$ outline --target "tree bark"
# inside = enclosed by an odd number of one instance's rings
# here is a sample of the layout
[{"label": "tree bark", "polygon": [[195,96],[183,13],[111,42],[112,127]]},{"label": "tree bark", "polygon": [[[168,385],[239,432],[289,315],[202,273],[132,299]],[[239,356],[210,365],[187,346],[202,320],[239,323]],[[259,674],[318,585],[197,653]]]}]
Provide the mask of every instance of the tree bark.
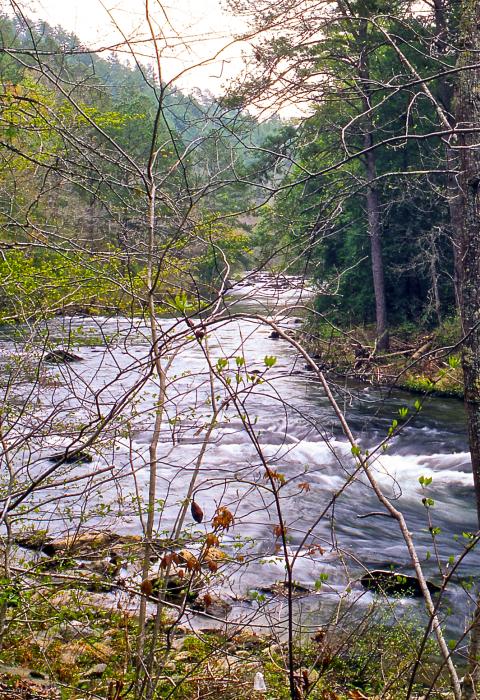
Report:
[{"label": "tree bark", "polygon": [[[369,151],[367,155],[367,177],[368,181],[367,192],[367,202],[368,232],[370,240],[371,261],[376,313],[377,350],[386,350],[389,346],[389,338],[387,322],[387,315],[382,247],[381,232],[380,207],[378,192],[375,186],[376,171],[375,156],[374,151]],[[372,134],[368,133],[365,140],[370,146],[373,142]]]},{"label": "tree bark", "polygon": [[[458,132],[458,145],[460,170],[458,178],[459,192],[458,200],[461,214],[457,239],[459,244],[461,285],[461,309],[462,331],[466,337],[462,354],[465,405],[467,414],[470,451],[478,517],[480,526],[480,190],[480,149],[478,142],[480,131],[480,69],[467,67],[478,62],[480,48],[480,0],[463,0],[461,7],[458,67],[459,71],[455,103],[455,115]],[[480,617],[478,603],[472,624],[468,667],[465,679],[463,694],[465,700],[476,697],[475,687],[479,680],[479,661]]]},{"label": "tree bark", "polygon": [[[478,513],[480,522],[480,215],[480,148],[478,144],[480,129],[480,68],[460,70],[456,100],[456,113],[457,119],[460,172],[458,177],[459,199],[462,215],[459,221],[458,237],[461,263],[462,302],[461,315],[463,332],[466,336],[462,355],[465,389],[465,402],[468,419],[470,447]],[[464,0],[462,7],[461,52],[458,63],[460,69],[478,61],[476,54],[480,49],[480,0]]]},{"label": "tree bark", "polygon": [[[458,153],[448,143],[445,148],[447,173],[446,181],[451,233],[451,240],[453,256],[453,277],[456,307],[461,314],[462,299],[461,274],[461,261],[458,241],[456,235],[461,227],[462,207],[459,198],[458,184],[455,171],[459,169]],[[436,32],[436,50],[440,56],[444,56],[451,51],[452,38],[449,34],[449,29],[447,17],[449,4],[453,0],[434,0],[433,4]],[[451,128],[455,128],[456,116],[453,112],[453,105],[454,91],[453,86],[448,76],[439,76],[438,85],[438,93],[444,115]]]},{"label": "tree bark", "polygon": [[386,350],[389,346],[389,336],[388,331],[383,258],[382,251],[382,231],[380,213],[380,204],[376,181],[377,176],[375,151],[373,150],[374,140],[373,136],[374,126],[370,112],[371,107],[370,76],[367,54],[368,42],[368,23],[366,19],[360,20],[358,37],[360,58],[359,73],[359,86],[362,96],[362,103],[365,114],[364,121],[364,147],[367,151],[365,155],[365,163],[367,182],[367,193],[366,197],[368,228],[370,243],[371,262],[375,301],[376,319],[376,341],[378,350]]}]

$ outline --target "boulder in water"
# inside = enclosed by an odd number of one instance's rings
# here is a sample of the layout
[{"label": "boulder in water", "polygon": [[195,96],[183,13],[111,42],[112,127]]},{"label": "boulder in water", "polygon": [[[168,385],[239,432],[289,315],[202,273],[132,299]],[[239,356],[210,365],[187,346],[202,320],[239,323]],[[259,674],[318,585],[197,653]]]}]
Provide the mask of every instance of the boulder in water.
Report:
[{"label": "boulder in water", "polygon": [[58,453],[51,456],[47,459],[51,462],[62,462],[68,464],[75,464],[90,463],[93,461],[93,457],[88,453],[84,451],[75,451],[70,453]]},{"label": "boulder in water", "polygon": [[[413,596],[418,597],[422,596],[422,591],[418,579],[414,576],[398,572],[386,570],[372,570],[362,576],[360,580],[362,585],[369,590],[390,595]],[[431,581],[427,581],[427,586],[430,593],[436,593],[440,591],[441,587]]]},{"label": "boulder in water", "polygon": [[57,364],[78,362],[83,360],[83,358],[71,352],[59,349],[56,349],[46,354],[43,359],[45,363],[52,364]]},{"label": "boulder in water", "polygon": [[206,592],[203,596],[197,598],[197,600],[193,602],[191,609],[213,615],[217,617],[224,618],[232,611],[232,605],[227,600],[218,595]]}]

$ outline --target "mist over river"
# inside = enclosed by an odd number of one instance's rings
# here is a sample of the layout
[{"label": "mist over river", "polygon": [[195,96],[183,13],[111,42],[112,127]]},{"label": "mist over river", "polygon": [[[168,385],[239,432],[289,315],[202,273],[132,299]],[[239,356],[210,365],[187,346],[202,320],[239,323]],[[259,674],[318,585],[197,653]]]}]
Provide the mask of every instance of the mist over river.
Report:
[{"label": "mist over river", "polygon": [[[221,315],[208,328],[206,338],[198,340],[181,319],[161,319],[160,340],[166,346],[167,398],[159,445],[156,530],[159,538],[170,533],[203,448],[214,405],[222,407],[202,457],[194,492],[205,518],[199,525],[188,514],[184,530],[193,535],[207,532],[218,505],[228,506],[234,516],[234,525],[222,537],[222,546],[231,559],[214,587],[230,598],[236,617],[252,615],[256,591],[268,598],[269,587],[286,576],[275,528],[279,520],[264,466],[284,476],[280,501],[292,555],[300,548],[294,564],[294,579],[311,592],[297,602],[307,625],[327,620],[340,599],[366,609],[375,598],[358,582],[365,568],[388,568],[413,573],[406,546],[394,521],[377,513],[383,510],[362,475],[355,475],[350,447],[318,382],[289,341],[269,338],[271,329],[255,318],[255,313],[275,319],[283,328],[294,331],[311,294],[297,278],[255,274],[230,291]],[[7,438],[21,491],[53,464],[47,460],[54,453],[83,445],[98,423],[114,412],[88,450],[94,461],[80,465],[63,465],[22,504],[28,507],[18,520],[62,534],[81,525],[137,534],[143,531],[137,512],[139,501],[148,497],[149,453],[157,405],[158,380],[151,370],[151,342],[147,325],[141,319],[74,317],[50,321],[44,346],[68,348],[82,357],[82,362],[55,365],[39,364],[24,335],[19,342],[4,334],[0,349],[4,368],[22,377],[7,398],[13,406]],[[467,533],[476,531],[476,515],[463,405],[458,399],[427,398],[417,416],[374,462],[375,475],[386,493],[404,513],[424,567],[431,580],[441,583],[430,527],[440,528],[434,542],[443,566],[464,550]],[[372,449],[385,437],[400,408],[408,406],[411,416],[416,395],[365,386],[337,387],[334,392],[362,449]],[[469,603],[459,581],[479,574],[479,554],[472,550],[459,567],[445,597],[444,609],[453,608],[447,625],[458,630],[463,627]],[[394,601],[398,610],[421,610],[421,603],[407,597]],[[238,413],[247,413],[257,444],[252,442]],[[210,380],[206,349],[214,366],[224,380]],[[421,476],[433,478],[426,490],[418,483]],[[429,510],[421,503],[425,495],[435,501]],[[238,404],[226,398],[238,386]],[[264,357],[276,356],[276,363],[268,369]]]}]

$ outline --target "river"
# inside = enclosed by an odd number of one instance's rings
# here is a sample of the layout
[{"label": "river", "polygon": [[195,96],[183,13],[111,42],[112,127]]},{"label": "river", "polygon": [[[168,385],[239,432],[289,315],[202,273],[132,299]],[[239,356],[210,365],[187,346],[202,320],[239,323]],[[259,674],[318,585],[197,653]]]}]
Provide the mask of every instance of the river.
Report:
[{"label": "river", "polygon": [[[358,474],[342,492],[354,469],[350,449],[321,387],[289,341],[270,339],[270,329],[253,318],[257,313],[278,319],[285,329],[298,329],[298,307],[308,302],[309,293],[294,276],[278,285],[270,275],[255,275],[230,291],[223,315],[199,342],[180,319],[168,318],[161,320],[161,338],[168,342],[167,401],[160,439],[157,481],[158,514],[155,527],[158,537],[169,535],[197,462],[212,415],[212,389],[205,349],[215,367],[219,359],[224,383],[214,380],[213,400],[219,407],[235,385],[268,468],[279,473],[280,501],[291,553],[296,553],[294,580],[312,591],[298,602],[309,625],[325,621],[340,601],[366,610],[376,597],[363,589],[358,579],[366,568],[392,568],[411,574],[412,568],[405,544],[393,520],[373,513],[382,510],[364,478]],[[6,437],[20,492],[53,465],[47,458],[72,443],[71,433],[80,437],[75,447],[91,436],[98,422],[115,412],[89,450],[93,457],[91,464],[58,468],[23,504],[18,520],[54,532],[72,531],[79,524],[132,533],[142,532],[137,505],[148,496],[149,446],[152,438],[158,387],[156,378],[150,374],[150,335],[142,319],[76,317],[51,321],[43,336],[46,349],[62,346],[80,354],[82,362],[56,365],[39,364],[38,328],[16,340],[4,335],[0,348],[5,377],[12,379],[13,388],[5,384],[5,403],[11,407]],[[460,555],[468,539],[463,535],[477,528],[463,405],[457,399],[425,399],[420,411],[373,464],[376,476],[386,493],[403,510],[428,577],[441,581],[434,546],[445,568],[450,557]],[[205,513],[203,524],[195,524],[188,513],[184,535],[194,540],[207,531],[218,505],[229,507],[235,523],[222,537],[222,545],[231,560],[214,586],[230,597],[237,615],[251,614],[273,583],[284,578],[285,567],[276,534],[279,521],[263,463],[232,401],[220,411],[202,460],[194,497]],[[400,408],[407,407],[412,415],[416,395],[359,386],[334,390],[361,448],[372,449],[387,433]],[[447,621],[450,631],[461,631],[469,603],[459,580],[478,575],[480,561],[475,550],[464,559],[445,597],[444,611],[453,610]],[[421,611],[419,602],[406,598],[394,601],[397,609]],[[432,476],[432,482],[424,491],[418,479]],[[428,513],[438,531],[433,545]],[[435,500],[428,512],[421,500],[426,496]],[[276,357],[273,367],[266,368],[264,357]]]}]

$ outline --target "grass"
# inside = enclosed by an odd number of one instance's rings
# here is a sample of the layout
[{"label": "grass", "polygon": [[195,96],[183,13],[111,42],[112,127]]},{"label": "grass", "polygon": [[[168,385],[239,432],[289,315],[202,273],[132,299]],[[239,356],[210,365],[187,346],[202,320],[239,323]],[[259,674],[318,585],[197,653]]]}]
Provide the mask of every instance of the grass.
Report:
[{"label": "grass", "polygon": [[[63,699],[103,697],[113,699],[117,691],[123,699],[134,698],[135,651],[139,629],[136,616],[115,608],[109,610],[93,607],[91,594],[69,589],[60,590],[53,584],[18,592],[15,604],[7,608],[6,625],[2,635],[2,663],[23,671],[27,678],[31,671],[62,689]],[[276,639],[274,625],[268,635],[260,636],[247,629],[240,633],[227,635],[224,630],[193,632],[180,627],[167,635],[170,623],[164,616],[155,648],[156,669],[156,698],[182,700],[202,698],[213,700],[291,700],[286,667],[287,650],[282,642]],[[359,699],[387,694],[391,700],[404,697],[422,638],[422,627],[414,620],[399,619],[393,624],[378,615],[368,615],[359,625],[357,620],[351,629],[321,628],[312,636],[298,638],[295,649],[295,676],[299,691],[298,697],[314,700]],[[413,691],[423,694],[436,674],[438,663],[434,655],[435,644],[429,639]],[[254,678],[259,671],[264,677],[268,692],[262,694],[253,691]],[[445,680],[441,677],[435,683],[435,692],[445,692]],[[147,651],[152,628],[147,628]]]}]

